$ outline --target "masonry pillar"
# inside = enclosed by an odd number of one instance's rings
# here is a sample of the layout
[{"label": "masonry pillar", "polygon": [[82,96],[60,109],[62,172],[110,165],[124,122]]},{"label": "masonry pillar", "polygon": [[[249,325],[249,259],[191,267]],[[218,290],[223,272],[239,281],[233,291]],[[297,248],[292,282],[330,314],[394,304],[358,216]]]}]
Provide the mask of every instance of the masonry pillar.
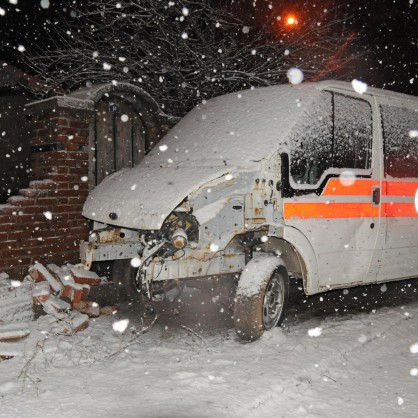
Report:
[{"label": "masonry pillar", "polygon": [[24,268],[35,262],[50,263],[79,262],[79,241],[88,237],[88,222],[80,215],[88,193],[89,136],[93,128],[94,102],[59,96],[29,104],[26,108],[31,118],[32,127],[31,150],[31,171],[32,180],[28,188],[20,190],[18,195],[10,197],[6,205],[0,205],[0,270]]}]

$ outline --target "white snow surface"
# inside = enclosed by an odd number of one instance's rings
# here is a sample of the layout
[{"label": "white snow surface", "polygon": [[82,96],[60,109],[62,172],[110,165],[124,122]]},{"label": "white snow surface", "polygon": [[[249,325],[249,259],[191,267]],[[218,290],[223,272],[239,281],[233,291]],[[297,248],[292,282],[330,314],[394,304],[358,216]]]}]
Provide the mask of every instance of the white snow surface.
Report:
[{"label": "white snow surface", "polygon": [[[236,336],[232,326],[231,312],[212,299],[204,299],[198,291],[185,292],[181,297],[184,306],[175,305],[179,312],[175,315],[169,305],[146,334],[139,335],[143,325],[136,313],[122,309],[119,313],[91,320],[89,329],[68,337],[44,333],[52,328],[49,315],[31,323],[31,334],[14,347],[8,345],[11,353],[15,351],[17,356],[9,360],[0,362],[0,417],[41,418],[56,417],[182,417],[314,417],[319,418],[352,417],[390,418],[397,417],[416,417],[418,408],[418,377],[412,371],[418,367],[418,355],[411,352],[410,347],[418,342],[418,297],[405,306],[383,307],[367,313],[351,313],[315,316],[308,312],[289,322],[285,328],[278,328],[266,333],[255,343],[243,343]],[[128,319],[130,324],[123,334],[112,331],[113,322]],[[308,335],[308,330],[321,327],[321,334],[314,339]],[[197,315],[196,308],[200,306],[206,308]],[[187,300],[195,306],[184,307]]]}]

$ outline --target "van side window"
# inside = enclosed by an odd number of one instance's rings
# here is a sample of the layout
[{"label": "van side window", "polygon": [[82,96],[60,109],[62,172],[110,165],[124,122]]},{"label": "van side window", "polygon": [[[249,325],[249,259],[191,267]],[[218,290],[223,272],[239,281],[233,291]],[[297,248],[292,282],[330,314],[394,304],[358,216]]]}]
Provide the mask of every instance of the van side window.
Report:
[{"label": "van side window", "polygon": [[324,171],[330,168],[340,168],[367,169],[371,167],[372,127],[372,110],[370,105],[367,101],[330,92],[323,92],[318,103],[313,103],[293,137],[291,152],[290,172],[294,182],[301,184],[316,184]]},{"label": "van side window", "polygon": [[381,105],[385,157],[385,176],[397,178],[418,178],[418,138],[409,132],[418,130],[418,112],[411,109],[404,108],[386,105]]},{"label": "van side window", "polygon": [[363,100],[345,96],[338,94],[334,94],[334,156],[333,167],[338,168],[343,168],[366,169],[371,167],[372,123],[372,112],[370,104]]},{"label": "van side window", "polygon": [[290,171],[293,179],[296,183],[305,184],[312,184],[316,183],[317,179],[330,165],[332,141],[332,94],[327,92],[322,92],[319,101],[313,103],[311,107],[307,110],[300,125],[296,129],[291,141],[292,146],[290,160]]}]

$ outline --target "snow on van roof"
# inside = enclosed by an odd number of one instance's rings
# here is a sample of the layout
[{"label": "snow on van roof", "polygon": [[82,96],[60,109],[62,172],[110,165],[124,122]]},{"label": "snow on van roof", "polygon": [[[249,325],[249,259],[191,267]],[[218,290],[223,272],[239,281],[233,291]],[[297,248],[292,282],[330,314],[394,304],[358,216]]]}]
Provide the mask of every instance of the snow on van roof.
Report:
[{"label": "snow on van roof", "polygon": [[199,104],[169,132],[147,158],[148,164],[159,164],[166,165],[186,162],[190,165],[227,165],[232,164],[244,168],[250,168],[254,163],[266,158],[281,145],[285,145],[289,133],[318,92],[317,84],[310,83],[297,86],[276,86],[247,90],[218,97]]},{"label": "snow on van roof", "polygon": [[[199,104],[187,115],[165,136],[157,147],[149,154],[148,163],[157,163],[165,165],[172,163],[186,162],[191,165],[202,164],[203,159],[212,164],[235,164],[242,168],[251,166],[251,162],[259,161],[271,155],[277,148],[291,146],[288,142],[288,136],[295,124],[303,115],[305,110],[324,89],[328,89],[355,94],[351,83],[338,81],[323,81],[316,83],[304,83],[296,86],[282,85],[246,90],[217,97]],[[404,101],[415,100],[413,96],[372,88],[368,88],[368,93],[376,96],[394,98]]]}]

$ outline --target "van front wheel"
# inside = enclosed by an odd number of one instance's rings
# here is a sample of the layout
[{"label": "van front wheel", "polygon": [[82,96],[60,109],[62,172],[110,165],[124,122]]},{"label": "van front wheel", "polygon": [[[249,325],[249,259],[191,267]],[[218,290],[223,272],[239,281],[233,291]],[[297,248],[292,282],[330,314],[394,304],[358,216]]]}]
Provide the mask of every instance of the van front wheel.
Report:
[{"label": "van front wheel", "polygon": [[235,299],[234,310],[234,323],[237,334],[242,340],[253,341],[261,337],[264,331],[281,324],[284,318],[288,303],[289,293],[289,281],[287,271],[283,264],[279,264],[277,257],[270,256],[256,258],[250,261],[247,265],[239,281]]},{"label": "van front wheel", "polygon": [[127,300],[139,300],[140,294],[135,284],[136,269],[132,267],[129,259],[118,259],[113,262],[111,278],[111,281],[119,285]]}]

